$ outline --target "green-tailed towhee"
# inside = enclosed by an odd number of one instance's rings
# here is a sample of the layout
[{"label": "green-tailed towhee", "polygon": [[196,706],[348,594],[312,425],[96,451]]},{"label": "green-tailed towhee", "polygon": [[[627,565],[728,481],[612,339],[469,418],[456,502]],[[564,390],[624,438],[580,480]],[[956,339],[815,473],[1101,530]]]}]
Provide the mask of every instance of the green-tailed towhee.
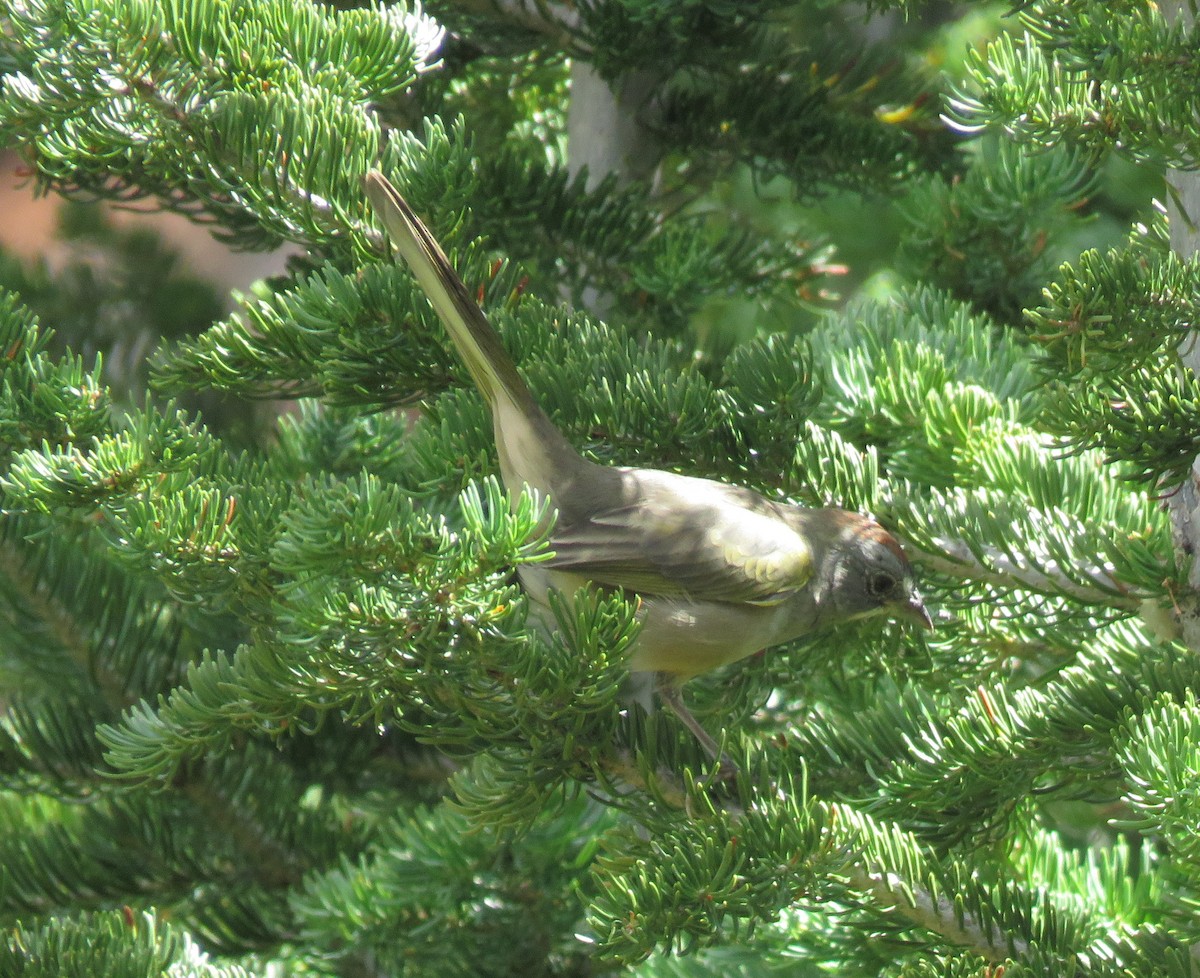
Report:
[{"label": "green-tailed towhee", "polygon": [[491,411],[502,479],[510,494],[528,486],[548,499],[558,514],[551,538],[552,560],[519,568],[522,584],[532,602],[545,607],[551,588],[569,596],[588,582],[638,595],[641,627],[629,665],[636,672],[656,673],[659,694],[715,758],[717,745],[681,703],[679,685],[693,676],[823,627],[879,613],[906,618],[930,628],[931,621],[915,585],[911,565],[895,538],[869,517],[837,508],[807,508],[773,501],[748,488],[658,470],[603,466],[584,459],[538,406],[496,333],[430,233],[384,176],[372,171],[364,184],[372,205],[436,311]]}]

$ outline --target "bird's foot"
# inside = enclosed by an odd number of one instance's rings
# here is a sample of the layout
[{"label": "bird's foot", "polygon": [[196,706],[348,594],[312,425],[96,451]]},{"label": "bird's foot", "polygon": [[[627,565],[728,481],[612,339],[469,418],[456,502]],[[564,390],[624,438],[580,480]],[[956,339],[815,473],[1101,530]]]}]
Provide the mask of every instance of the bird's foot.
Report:
[{"label": "bird's foot", "polygon": [[718,767],[712,778],[716,783],[728,783],[736,779],[739,769],[732,759],[720,749],[719,745],[695,718],[683,703],[680,688],[676,683],[666,680],[659,683],[657,690],[663,703],[668,706],[692,733],[711,759],[717,763]]}]

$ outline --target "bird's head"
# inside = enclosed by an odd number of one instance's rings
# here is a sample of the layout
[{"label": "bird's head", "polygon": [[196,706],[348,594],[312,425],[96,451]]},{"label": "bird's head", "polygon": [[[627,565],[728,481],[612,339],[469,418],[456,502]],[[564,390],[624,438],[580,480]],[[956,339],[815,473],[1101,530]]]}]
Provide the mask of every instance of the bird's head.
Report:
[{"label": "bird's head", "polygon": [[932,628],[932,620],[917,588],[913,568],[897,540],[875,521],[857,514],[845,513],[844,518],[831,521],[831,529],[835,530],[822,563],[823,601],[837,620],[847,620],[883,613],[890,618],[915,622],[925,628]]}]

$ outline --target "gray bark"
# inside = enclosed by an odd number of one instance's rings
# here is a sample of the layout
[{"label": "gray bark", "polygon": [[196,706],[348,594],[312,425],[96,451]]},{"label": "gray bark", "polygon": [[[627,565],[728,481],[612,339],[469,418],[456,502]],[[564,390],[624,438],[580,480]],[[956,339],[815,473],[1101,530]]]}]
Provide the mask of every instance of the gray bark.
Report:
[{"label": "gray bark", "polygon": [[[1194,171],[1168,170],[1167,180],[1172,190],[1168,204],[1171,247],[1180,257],[1188,258],[1200,251],[1200,174]],[[1194,459],[1188,478],[1167,500],[1176,545],[1184,556],[1200,554],[1200,457]],[[1192,590],[1189,594],[1176,596],[1174,612],[1181,639],[1189,648],[1200,652],[1200,559],[1193,563],[1189,577]],[[1193,335],[1182,342],[1180,352],[1184,367],[1200,375],[1200,346]],[[1164,16],[1171,21],[1181,17],[1190,25],[1195,20],[1191,3],[1174,0],[1163,5]]]}]

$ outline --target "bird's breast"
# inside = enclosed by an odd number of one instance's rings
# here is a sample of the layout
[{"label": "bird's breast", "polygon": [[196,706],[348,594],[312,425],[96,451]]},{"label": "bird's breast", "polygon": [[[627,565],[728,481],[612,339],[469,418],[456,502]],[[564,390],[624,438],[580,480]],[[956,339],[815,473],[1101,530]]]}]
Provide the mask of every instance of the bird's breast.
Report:
[{"label": "bird's breast", "polygon": [[734,662],[795,636],[787,633],[796,616],[791,602],[770,606],[714,602],[695,602],[682,598],[653,597],[644,599],[640,615],[642,628],[630,662],[633,671],[659,671],[686,679],[722,665]]},{"label": "bird's breast", "polygon": [[[726,665],[810,631],[819,617],[816,603],[808,593],[801,592],[778,604],[766,606],[741,603],[694,601],[684,597],[640,596],[638,613],[641,629],[630,657],[630,669],[636,672],[664,672],[685,680],[719,666]],[[536,616],[551,628],[546,596],[551,588],[569,596],[588,582],[578,575],[552,570],[535,564],[521,567],[520,574],[525,590],[542,612]]]}]

